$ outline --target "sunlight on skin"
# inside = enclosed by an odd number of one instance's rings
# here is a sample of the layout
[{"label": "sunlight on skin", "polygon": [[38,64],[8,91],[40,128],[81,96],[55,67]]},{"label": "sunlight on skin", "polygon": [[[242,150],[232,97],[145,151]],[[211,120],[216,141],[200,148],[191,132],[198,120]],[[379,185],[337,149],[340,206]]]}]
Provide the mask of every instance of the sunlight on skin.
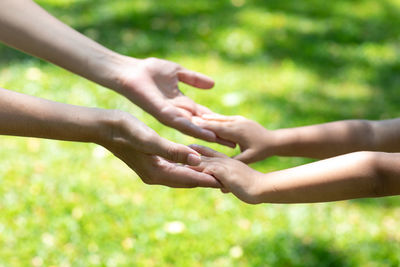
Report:
[{"label": "sunlight on skin", "polygon": [[[400,240],[400,217],[398,197],[375,200],[348,201],[325,204],[248,206],[231,197],[212,190],[172,190],[156,186],[145,186],[131,170],[114,157],[92,158],[94,146],[44,140],[38,145],[29,140],[11,137],[1,137],[0,164],[2,215],[0,219],[1,250],[0,265],[31,266],[33,262],[48,266],[117,265],[116,258],[124,262],[119,265],[138,266],[166,265],[191,266],[202,264],[213,266],[229,266],[296,265],[301,258],[309,265],[325,265],[327,259],[338,266],[351,265],[363,266],[388,264],[397,265]],[[164,55],[187,68],[206,73],[216,80],[214,91],[204,92],[182,87],[185,95],[221,114],[246,116],[274,129],[355,117],[386,118],[398,115],[398,102],[395,94],[397,73],[390,69],[398,63],[392,56],[393,44],[370,31],[372,26],[383,27],[378,33],[392,32],[398,35],[398,22],[381,13],[385,4],[395,14],[400,7],[398,0],[376,1],[340,1],[320,2],[325,8],[305,2],[277,2],[247,1],[240,7],[229,11],[235,16],[224,13],[225,6],[217,6],[221,1],[125,1],[39,0],[57,13],[62,20],[83,30],[90,26],[109,47],[137,56]],[[24,93],[72,104],[82,103],[92,107],[117,108],[131,113],[169,140],[186,144],[200,143],[230,155],[240,152],[192,138],[165,127],[128,101],[107,90],[50,65],[24,58],[1,47],[1,53],[16,55],[11,61],[0,59],[0,85]],[[283,49],[278,56],[268,46],[256,57],[248,56],[235,60],[224,56],[222,48],[215,46],[215,40],[220,39],[220,30],[231,26],[234,21],[241,30],[265,44],[296,45],[295,52]],[[307,161],[295,158],[272,158],[252,166],[263,172],[274,171],[302,164]],[[246,95],[246,101],[235,107],[224,107],[220,96],[235,92]],[[341,42],[342,32],[329,26],[341,20],[355,32],[344,32],[356,40],[353,46]],[[165,234],[165,223],[181,221],[187,228],[182,234],[169,237]],[[322,39],[316,39],[312,47],[298,38],[322,34],[329,31],[331,46]],[[338,54],[341,66],[327,76],[323,73]],[[327,61],[315,66],[311,63],[318,58],[317,47],[322,47]],[[186,25],[180,33],[169,32],[168,22]],[[31,68],[41,69],[41,77],[27,75]],[[87,3],[85,10],[73,11],[74,4]],[[46,234],[53,235],[54,245],[49,247],[42,243],[50,240]],[[244,255],[236,259],[231,256],[237,254],[241,246]],[[154,17],[135,24],[137,18],[142,19],[149,15]],[[159,26],[160,16],[163,28],[155,31],[151,26]],[[305,11],[304,15],[299,15],[296,6]],[[80,98],[86,92],[90,93],[90,98]],[[354,26],[354,18],[363,19]],[[310,52],[305,60],[301,56],[306,52]],[[164,17],[162,11],[172,15]],[[74,88],[71,93],[65,88]]]}]

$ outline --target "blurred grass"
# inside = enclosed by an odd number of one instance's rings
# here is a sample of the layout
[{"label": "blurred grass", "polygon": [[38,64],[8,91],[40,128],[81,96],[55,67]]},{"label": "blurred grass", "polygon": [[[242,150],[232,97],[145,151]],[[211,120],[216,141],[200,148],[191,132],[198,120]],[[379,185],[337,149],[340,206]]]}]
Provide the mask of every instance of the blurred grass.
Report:
[{"label": "blurred grass", "polygon": [[[0,137],[0,266],[314,266],[400,266],[400,210],[398,197],[349,201],[325,204],[299,205],[270,205],[248,206],[234,198],[209,189],[180,190],[145,185],[123,164],[96,145],[10,137]],[[303,125],[350,118],[383,119],[399,116],[400,58],[400,0],[390,0],[286,1],[270,0],[195,1],[67,0],[38,0],[44,7],[65,22],[108,47],[121,53],[137,57],[155,56],[169,59],[214,77],[217,83],[215,90],[205,92],[181,86],[187,95],[217,112],[225,114],[239,114],[258,121],[270,129]],[[107,108],[118,108],[132,113],[167,138],[187,144],[195,142],[206,144],[165,127],[118,95],[56,67],[0,45],[0,79],[1,87],[66,103]],[[271,158],[252,166],[265,172],[306,163],[305,159]],[[209,145],[231,155],[235,152],[216,145]]]}]

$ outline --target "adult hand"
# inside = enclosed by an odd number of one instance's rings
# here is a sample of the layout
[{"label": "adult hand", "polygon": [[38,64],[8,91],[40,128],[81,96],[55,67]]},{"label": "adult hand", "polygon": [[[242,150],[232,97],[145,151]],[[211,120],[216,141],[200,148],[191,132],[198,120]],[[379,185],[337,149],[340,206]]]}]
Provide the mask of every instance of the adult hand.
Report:
[{"label": "adult hand", "polygon": [[164,124],[177,129],[183,133],[211,142],[215,142],[235,148],[235,144],[220,138],[213,132],[196,125],[191,121],[193,117],[208,114],[214,114],[209,109],[196,103],[181,92],[178,87],[178,82],[182,82],[201,89],[211,89],[214,85],[214,81],[210,78],[202,74],[188,70],[177,64],[169,61],[153,58],[149,58],[141,60],[128,57],[121,57],[113,71],[117,84],[116,90],[159,120]]},{"label": "adult hand", "polygon": [[138,174],[145,183],[150,184],[158,184],[173,187],[221,187],[216,179],[209,175],[191,169],[177,163],[182,163],[194,166],[200,164],[200,156],[196,151],[186,146],[174,143],[161,137],[154,131],[134,117],[127,113],[119,111],[107,111],[102,122],[103,127],[96,142],[106,148],[123,161]]},{"label": "adult hand", "polygon": [[209,174],[196,171],[186,166],[168,161],[158,156],[143,153],[127,148],[120,148],[122,149],[112,150],[113,154],[126,163],[130,168],[134,170],[144,183],[152,185],[162,185],[177,188],[186,188],[203,187],[220,188],[221,184],[212,176]]}]

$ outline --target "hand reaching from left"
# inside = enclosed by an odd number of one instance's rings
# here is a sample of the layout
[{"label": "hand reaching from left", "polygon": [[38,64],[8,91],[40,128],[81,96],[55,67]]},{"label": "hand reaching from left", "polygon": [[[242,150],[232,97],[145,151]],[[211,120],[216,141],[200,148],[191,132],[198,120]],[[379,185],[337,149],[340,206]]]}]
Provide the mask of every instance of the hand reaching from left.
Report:
[{"label": "hand reaching from left", "polygon": [[122,57],[113,72],[118,82],[118,91],[164,124],[177,129],[183,133],[211,142],[217,142],[221,144],[233,147],[236,145],[231,142],[228,142],[216,136],[214,132],[200,127],[192,123],[192,117],[212,113],[209,109],[196,103],[181,92],[178,87],[178,83],[182,82],[201,89],[211,89],[214,85],[214,81],[210,78],[202,74],[186,69],[179,65],[170,61],[153,58],[149,58],[142,60],[126,57]]}]

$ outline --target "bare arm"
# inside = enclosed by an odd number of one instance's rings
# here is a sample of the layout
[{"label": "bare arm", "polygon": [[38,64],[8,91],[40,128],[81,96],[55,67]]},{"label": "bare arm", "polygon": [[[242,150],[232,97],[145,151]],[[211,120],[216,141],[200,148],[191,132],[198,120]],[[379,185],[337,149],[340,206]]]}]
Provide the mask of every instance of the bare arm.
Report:
[{"label": "bare arm", "polygon": [[239,116],[228,117],[219,115],[204,115],[202,119],[196,117],[195,122],[202,127],[209,129],[213,131],[222,138],[239,144],[242,151],[236,158],[246,163],[257,161],[273,155],[282,156],[293,156],[314,158],[321,159],[357,151],[367,151],[400,152],[400,119],[395,119],[379,121],[355,120],[340,121],[308,126],[274,130],[267,130],[257,123]]},{"label": "bare arm", "polygon": [[272,203],[300,203],[323,202],[371,197],[380,197],[396,195],[400,195],[400,153],[366,152],[355,152],[349,154],[343,155],[281,171],[265,174],[261,176],[257,183],[259,186],[256,190],[255,194],[259,202]]},{"label": "bare arm", "polygon": [[[297,156],[315,158],[320,159],[357,151],[363,151],[400,152],[400,119],[393,119],[381,121],[353,120],[335,122],[309,126],[287,129],[282,129],[273,131],[273,137],[275,141],[275,155],[286,156]],[[267,139],[263,142],[269,142]]]},{"label": "bare arm", "polygon": [[168,61],[154,58],[138,59],[125,56],[116,53],[93,41],[55,18],[31,0],[0,0],[0,41],[25,52],[53,63],[94,82],[109,88],[123,95],[152,115],[161,122],[182,132],[205,140],[233,146],[233,144],[217,138],[213,132],[200,128],[191,122],[191,116],[198,116],[212,112],[206,108],[197,104],[182,94],[178,87],[180,81],[198,88],[207,89],[213,87],[214,83],[212,79],[202,74],[188,70],[178,64]]},{"label": "bare arm", "polygon": [[224,192],[231,192],[244,201],[252,204],[263,203],[301,203],[324,202],[359,198],[391,196],[400,194],[400,153],[368,152],[356,152],[280,171],[263,174],[252,169],[243,163],[210,149],[198,146],[191,146],[204,156],[200,165],[196,169],[212,175],[222,183]]},{"label": "bare arm", "polygon": [[22,94],[0,88],[0,135],[5,135],[33,137],[71,141],[88,142],[98,143],[107,138],[110,132],[106,127],[107,123],[112,121],[109,111],[99,109],[76,106],[54,102]]},{"label": "bare arm", "polygon": [[198,186],[209,187],[220,187],[219,183],[211,176],[197,172],[173,162],[179,162],[194,165],[198,164],[200,159],[197,152],[183,145],[177,144],[162,138],[144,124],[129,114],[119,111],[83,107],[54,102],[6,90],[0,88],[0,135],[25,136],[60,140],[97,143],[103,146],[124,162],[138,174],[145,183],[166,185],[173,187],[194,187]]},{"label": "bare arm", "polygon": [[113,88],[114,86],[111,68],[107,68],[104,63],[117,63],[119,56],[115,53],[100,45],[71,28],[55,18],[31,0],[2,0],[0,3],[0,40],[8,45],[45,60],[53,63],[82,76],[90,80],[95,81],[107,87]]}]

